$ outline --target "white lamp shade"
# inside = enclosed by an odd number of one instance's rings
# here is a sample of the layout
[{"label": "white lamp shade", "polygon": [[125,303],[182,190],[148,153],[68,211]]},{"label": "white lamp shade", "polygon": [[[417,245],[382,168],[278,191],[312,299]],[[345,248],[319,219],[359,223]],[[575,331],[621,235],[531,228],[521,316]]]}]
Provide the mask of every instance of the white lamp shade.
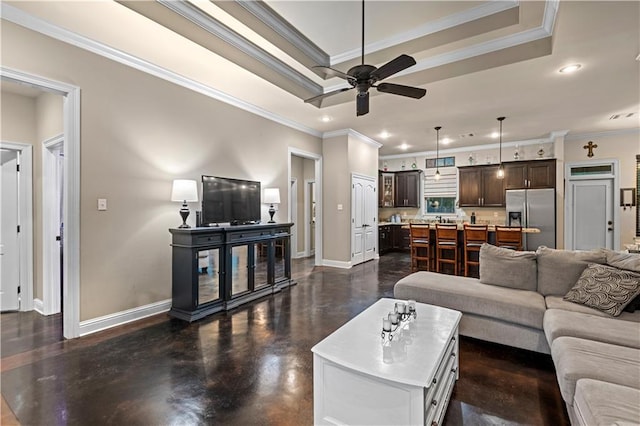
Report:
[{"label": "white lamp shade", "polygon": [[265,188],[264,193],[264,198],[263,202],[266,204],[279,204],[280,202],[280,195],[279,188]]},{"label": "white lamp shade", "polygon": [[171,197],[171,201],[180,202],[186,201],[187,202],[197,202],[198,200],[197,182],[194,180],[177,179],[173,181]]}]

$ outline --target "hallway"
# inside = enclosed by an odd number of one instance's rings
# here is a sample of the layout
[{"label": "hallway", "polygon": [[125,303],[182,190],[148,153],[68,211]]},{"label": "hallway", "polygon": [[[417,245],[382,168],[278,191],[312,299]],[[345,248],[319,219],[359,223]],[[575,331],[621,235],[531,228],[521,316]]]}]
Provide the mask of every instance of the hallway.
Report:
[{"label": "hallway", "polygon": [[[299,284],[278,294],[255,301],[228,313],[221,313],[190,324],[161,315],[71,341],[61,341],[55,317],[44,318],[34,313],[9,313],[1,315],[2,339],[2,395],[22,425],[67,424],[189,425],[194,424],[290,425],[313,424],[313,369],[311,347],[381,297],[392,297],[394,283],[410,271],[407,253],[392,253],[348,270],[310,266],[309,260],[293,260],[293,275]],[[444,424],[569,424],[549,356],[463,338],[460,347],[461,371]]]}]

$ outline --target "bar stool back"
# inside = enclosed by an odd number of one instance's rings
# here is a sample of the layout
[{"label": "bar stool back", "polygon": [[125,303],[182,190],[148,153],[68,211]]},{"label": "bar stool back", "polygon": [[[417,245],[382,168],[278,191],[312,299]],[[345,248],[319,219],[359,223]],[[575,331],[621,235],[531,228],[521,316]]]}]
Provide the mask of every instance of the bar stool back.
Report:
[{"label": "bar stool back", "polygon": [[[454,275],[457,275],[458,271],[458,260],[457,237],[458,232],[456,224],[436,224],[436,260],[437,272],[441,272],[441,264],[453,264]],[[453,258],[442,256],[447,252],[452,254]]]},{"label": "bar stool back", "polygon": [[430,271],[430,259],[429,246],[430,228],[429,224],[416,224],[410,223],[410,238],[411,260],[411,268],[412,272],[421,270],[421,264],[423,267],[426,263],[426,269],[422,267],[422,270]]},{"label": "bar stool back", "polygon": [[[464,270],[465,276],[469,277],[470,266],[479,266],[479,252],[482,245],[488,241],[488,225],[472,225],[464,224]],[[477,253],[477,260],[472,260],[472,253]]]},{"label": "bar stool back", "polygon": [[522,227],[495,226],[496,234],[496,246],[510,249],[520,251],[522,250]]}]

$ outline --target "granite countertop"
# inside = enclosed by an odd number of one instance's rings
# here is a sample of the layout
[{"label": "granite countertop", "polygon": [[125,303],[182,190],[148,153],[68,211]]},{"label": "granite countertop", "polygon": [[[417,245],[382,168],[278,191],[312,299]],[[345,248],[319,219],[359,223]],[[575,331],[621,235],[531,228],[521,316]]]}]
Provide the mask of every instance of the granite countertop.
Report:
[{"label": "granite countertop", "polygon": [[[399,223],[389,222],[379,222],[378,225],[381,226],[391,225],[395,226],[399,226],[408,228],[410,222],[403,222]],[[523,228],[522,231],[524,233],[541,233],[540,229],[536,228]],[[495,225],[488,225],[488,232],[495,232]],[[458,230],[463,231],[463,224],[457,224]],[[410,223],[428,223],[431,225],[435,225],[435,223],[423,222],[418,221]]]}]

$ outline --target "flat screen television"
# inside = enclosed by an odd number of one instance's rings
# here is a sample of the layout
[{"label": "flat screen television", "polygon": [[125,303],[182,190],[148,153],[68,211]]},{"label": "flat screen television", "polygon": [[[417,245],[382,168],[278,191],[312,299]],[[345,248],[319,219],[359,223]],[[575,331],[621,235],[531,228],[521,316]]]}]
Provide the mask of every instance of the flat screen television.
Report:
[{"label": "flat screen television", "polygon": [[208,226],[220,223],[243,224],[260,222],[261,216],[261,189],[260,182],[203,175],[202,180],[203,187],[202,196],[202,212],[201,221],[203,226]]}]

